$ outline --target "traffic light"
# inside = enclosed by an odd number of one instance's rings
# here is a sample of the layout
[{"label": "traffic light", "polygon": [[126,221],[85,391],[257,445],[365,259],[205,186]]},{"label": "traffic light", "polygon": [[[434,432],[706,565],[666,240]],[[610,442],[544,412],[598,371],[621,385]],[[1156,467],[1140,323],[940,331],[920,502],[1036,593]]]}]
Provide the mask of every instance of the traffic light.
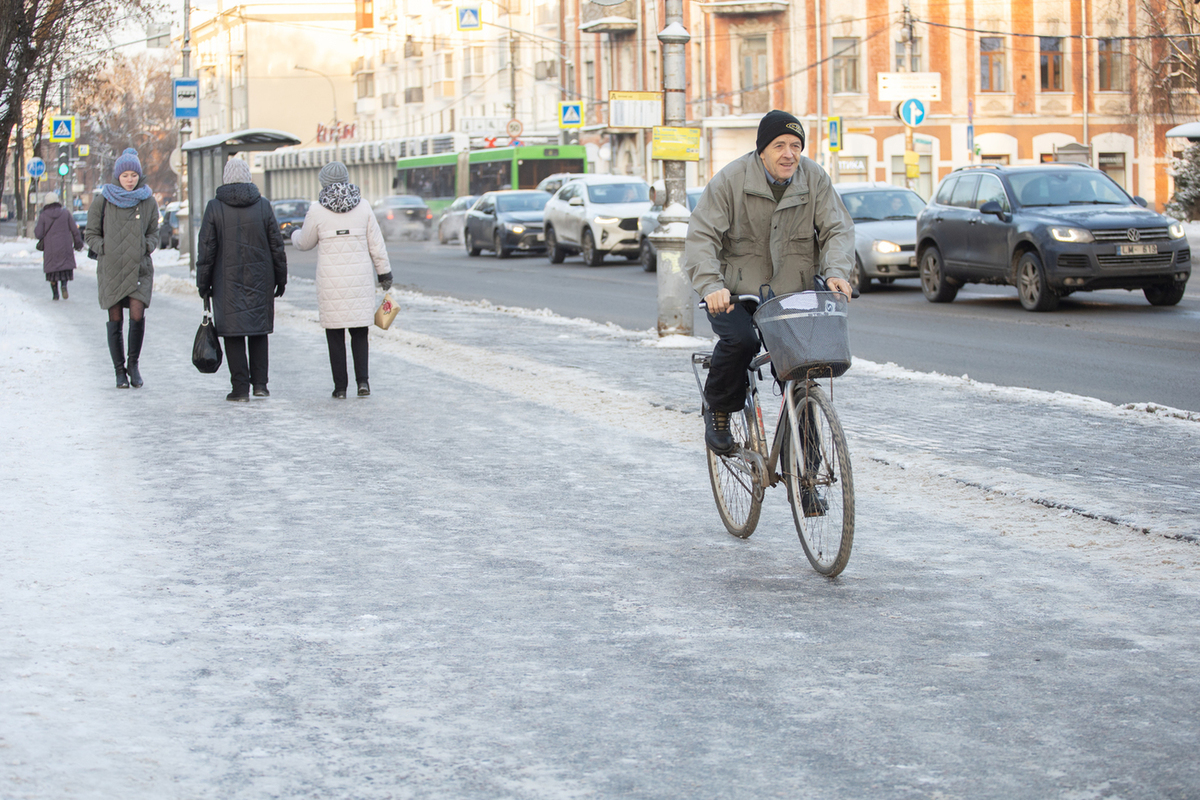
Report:
[{"label": "traffic light", "polygon": [[69,145],[60,145],[58,149],[58,165],[57,170],[59,175],[64,177],[70,172],[70,149]]}]

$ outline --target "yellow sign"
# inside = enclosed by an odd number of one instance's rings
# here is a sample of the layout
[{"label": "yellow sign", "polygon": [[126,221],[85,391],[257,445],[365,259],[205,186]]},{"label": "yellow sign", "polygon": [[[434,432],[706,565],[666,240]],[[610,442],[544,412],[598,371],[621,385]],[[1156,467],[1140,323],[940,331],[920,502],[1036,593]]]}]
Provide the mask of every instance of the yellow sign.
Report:
[{"label": "yellow sign", "polygon": [[663,122],[663,92],[643,92],[609,91],[609,127],[620,128],[643,128],[661,126]]},{"label": "yellow sign", "polygon": [[906,178],[920,178],[920,169],[918,164],[906,164]]},{"label": "yellow sign", "polygon": [[84,144],[80,144],[78,147],[78,156],[82,158],[90,156],[90,145]]},{"label": "yellow sign", "polygon": [[66,142],[75,142],[78,128],[77,118],[73,116],[52,116],[51,120],[49,141],[57,143]]},{"label": "yellow sign", "polygon": [[670,127],[657,126],[652,128],[652,159],[679,161],[699,161],[700,153],[700,128]]},{"label": "yellow sign", "polygon": [[582,102],[559,102],[559,128],[579,128],[583,126],[584,122],[584,112]]},{"label": "yellow sign", "polygon": [[919,165],[919,155],[916,151],[908,150],[904,154],[904,164],[907,166],[914,166]]}]

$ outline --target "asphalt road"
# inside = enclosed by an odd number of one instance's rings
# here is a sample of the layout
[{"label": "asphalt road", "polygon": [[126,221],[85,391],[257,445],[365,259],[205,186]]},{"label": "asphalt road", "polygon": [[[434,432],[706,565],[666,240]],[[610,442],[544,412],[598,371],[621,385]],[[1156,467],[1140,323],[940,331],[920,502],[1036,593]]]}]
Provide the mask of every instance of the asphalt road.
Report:
[{"label": "asphalt road", "polygon": [[[1022,310],[1013,287],[967,286],[952,304],[936,305],[926,302],[915,279],[879,289],[854,301],[850,335],[855,356],[918,370],[969,376],[982,382],[1078,394],[1116,403],[1149,402],[1200,412],[1200,286],[1193,286],[1178,307],[1152,308],[1140,293],[1113,291],[1076,294],[1064,299],[1055,313],[1035,314]],[[615,258],[598,268],[587,268],[577,256],[553,266],[542,256],[516,256],[500,261],[489,254],[470,258],[458,243],[393,241],[389,246],[397,284],[428,293],[530,308],[547,308],[561,315],[614,323],[638,331],[656,326],[656,275],[645,273],[639,264]],[[288,248],[291,273],[312,279],[315,272],[315,253]],[[696,335],[712,335],[705,317],[697,312]]]}]

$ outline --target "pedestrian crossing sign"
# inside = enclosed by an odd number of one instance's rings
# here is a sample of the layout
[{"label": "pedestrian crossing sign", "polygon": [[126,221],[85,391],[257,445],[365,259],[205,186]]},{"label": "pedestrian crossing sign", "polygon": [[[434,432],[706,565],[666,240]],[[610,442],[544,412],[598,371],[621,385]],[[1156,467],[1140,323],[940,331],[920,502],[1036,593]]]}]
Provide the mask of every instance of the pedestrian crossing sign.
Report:
[{"label": "pedestrian crossing sign", "polygon": [[582,127],[584,123],[583,108],[581,102],[559,102],[559,128],[578,128]]},{"label": "pedestrian crossing sign", "polygon": [[52,142],[75,142],[78,125],[77,127],[77,119],[73,116],[53,116],[51,119],[49,140]]},{"label": "pedestrian crossing sign", "polygon": [[457,30],[462,31],[477,31],[482,30],[482,23],[479,5],[466,5],[457,7]]}]

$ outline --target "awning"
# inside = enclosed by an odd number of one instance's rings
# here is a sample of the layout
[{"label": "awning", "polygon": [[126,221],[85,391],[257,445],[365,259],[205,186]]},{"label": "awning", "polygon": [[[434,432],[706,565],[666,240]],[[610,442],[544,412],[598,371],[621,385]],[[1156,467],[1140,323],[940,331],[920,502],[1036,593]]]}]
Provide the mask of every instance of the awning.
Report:
[{"label": "awning", "polygon": [[1165,136],[1169,138],[1185,138],[1194,143],[1200,142],[1200,121],[1181,124],[1167,131]]},{"label": "awning", "polygon": [[181,149],[185,151],[201,150],[219,147],[228,152],[270,151],[281,147],[298,145],[302,141],[290,133],[273,129],[258,128],[243,130],[231,133],[222,133],[194,139],[184,144]]}]

